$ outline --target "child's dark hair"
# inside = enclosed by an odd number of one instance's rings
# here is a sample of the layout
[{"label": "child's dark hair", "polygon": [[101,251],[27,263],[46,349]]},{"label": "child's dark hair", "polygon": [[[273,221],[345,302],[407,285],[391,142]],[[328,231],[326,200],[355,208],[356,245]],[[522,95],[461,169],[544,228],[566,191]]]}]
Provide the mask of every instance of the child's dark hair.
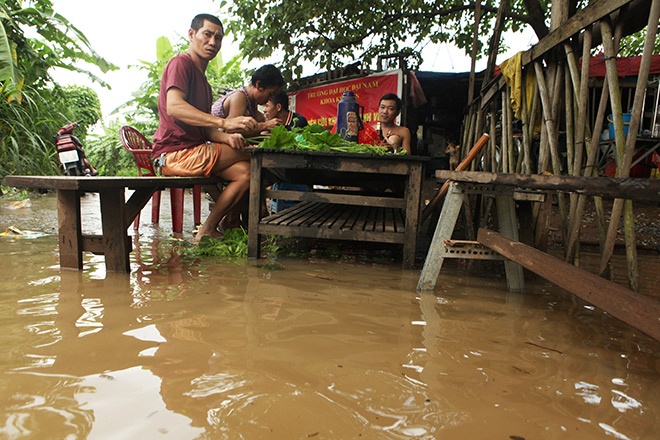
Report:
[{"label": "child's dark hair", "polygon": [[268,64],[261,67],[254,72],[251,78],[252,85],[256,86],[258,81],[260,86],[264,88],[277,87],[282,87],[284,84],[284,79],[279,69],[272,64]]},{"label": "child's dark hair", "polygon": [[289,109],[289,100],[288,95],[285,90],[280,90],[279,92],[274,95],[271,99],[271,102],[272,100],[274,106],[278,106],[276,105],[280,103],[282,111],[288,111]]}]

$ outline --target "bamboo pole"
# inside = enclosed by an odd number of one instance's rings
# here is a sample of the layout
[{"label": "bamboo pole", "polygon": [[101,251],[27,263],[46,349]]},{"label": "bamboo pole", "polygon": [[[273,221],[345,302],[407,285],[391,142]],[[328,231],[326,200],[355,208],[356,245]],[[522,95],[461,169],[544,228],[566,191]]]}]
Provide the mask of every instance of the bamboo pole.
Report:
[{"label": "bamboo pole", "polygon": [[577,61],[573,49],[567,40],[563,44],[563,45],[566,56],[568,68],[573,89],[575,95],[579,95],[580,85],[580,74],[577,65]]},{"label": "bamboo pole", "polygon": [[[599,140],[603,127],[606,109],[608,104],[609,88],[606,76],[603,83],[599,105],[595,121],[591,139],[587,153],[587,159],[584,171],[584,176],[598,175],[598,171],[595,166],[599,144]],[[603,204],[601,197],[594,197],[594,203],[597,216],[601,254],[603,254],[605,248],[606,234],[606,223]],[[566,261],[570,261],[574,247],[578,239],[580,222],[578,221],[574,226],[569,239],[568,251],[566,257]],[[623,22],[619,21],[615,30],[613,45],[618,52],[618,47],[623,31]],[[578,200],[577,211],[575,218],[580,220],[586,203],[586,196],[580,195]]]},{"label": "bamboo pole", "polygon": [[463,137],[461,145],[461,156],[463,157],[467,154],[467,150],[472,133],[472,129],[474,121],[475,115],[475,110],[476,112],[475,106],[470,106],[468,114],[467,123],[464,127]]},{"label": "bamboo pole", "polygon": [[510,9],[510,0],[502,0],[500,3],[496,18],[495,24],[493,28],[493,33],[489,45],[488,52],[489,56],[486,69],[483,80],[483,85],[487,84],[494,76],[494,73],[496,61],[496,57],[499,51],[499,45],[503,29],[507,19],[506,15]]},{"label": "bamboo pole", "polygon": [[[553,172],[556,176],[561,174],[561,170],[558,155],[558,137],[556,119],[558,112],[558,108],[559,92],[562,81],[563,68],[559,66],[556,69],[556,74],[554,92],[554,98],[551,107],[550,105],[548,93],[542,69],[539,62],[535,60],[534,65],[540,92],[542,106],[549,145],[550,154],[552,161]],[[559,192],[558,197],[558,202],[561,220],[561,231],[564,243],[567,243],[567,238],[566,209],[563,194]],[[539,172],[544,171],[547,164],[547,160],[543,160]]]},{"label": "bamboo pole", "polygon": [[[626,178],[629,174],[642,110],[655,38],[660,17],[660,0],[653,0],[651,6],[647,27],[647,34],[645,40],[642,58],[639,69],[628,136],[625,143],[624,151],[619,151],[619,146],[617,141],[617,154],[623,153],[623,160],[619,160],[617,164],[621,175]],[[625,204],[624,217],[624,227],[628,268],[629,282],[631,289],[638,290],[638,276],[636,262],[636,242],[634,232],[634,217],[632,201],[627,200]],[[615,199],[612,210],[605,247],[605,251],[601,260],[601,273],[611,258],[616,234],[616,225],[618,225],[624,199]],[[603,26],[603,40],[607,39],[609,33],[611,39],[611,29],[607,26]]]},{"label": "bamboo pole", "polygon": [[562,97],[563,78],[564,74],[563,60],[560,59],[557,63],[555,71],[555,76],[552,99],[551,112],[552,116],[551,117],[554,122],[554,136],[555,142],[550,144],[550,150],[552,162],[553,172],[556,175],[561,175],[561,163],[559,157],[559,140],[560,114],[560,104]]},{"label": "bamboo pole", "polygon": [[[586,148],[585,137],[587,118],[587,112],[589,95],[588,82],[590,63],[590,53],[592,37],[592,27],[590,26],[585,29],[583,36],[582,67],[579,86],[578,113],[578,118],[575,149],[575,153],[573,167],[573,175],[577,176],[581,175],[583,158],[583,152]],[[569,239],[565,251],[566,261],[569,262],[576,251],[576,245],[579,241],[579,230],[581,223],[586,197],[580,194],[576,203],[572,205],[569,215],[570,222],[568,235]],[[602,118],[604,117],[605,107],[601,105],[598,112],[601,129],[602,127]],[[592,157],[595,161],[595,150]],[[600,101],[606,101],[603,96]],[[594,160],[590,163],[593,167]],[[597,134],[600,135],[600,128]],[[595,147],[599,144],[596,142]],[[600,108],[603,108],[601,113]]]},{"label": "bamboo pole", "polygon": [[[617,168],[620,173],[623,169],[622,164],[625,150],[625,141],[624,126],[622,116],[621,102],[618,75],[616,65],[616,52],[612,40],[611,26],[607,20],[601,20],[601,33],[603,37],[603,46],[605,54],[606,73],[615,133],[616,154]],[[602,254],[599,270],[599,274],[603,274],[608,265],[612,255],[623,204],[616,199],[612,208],[610,221]]]},{"label": "bamboo pole", "polygon": [[501,131],[501,155],[500,159],[501,163],[501,168],[503,173],[509,173],[509,162],[508,164],[509,148],[508,123],[507,124],[508,118],[509,106],[507,102],[507,91],[508,87],[505,87],[501,94],[502,110],[501,125],[500,123]]},{"label": "bamboo pole", "polygon": [[[540,96],[538,86],[535,81],[531,103],[529,116],[528,139],[528,152],[530,152],[530,168],[529,172],[532,173],[531,163],[532,159],[531,154],[531,144],[534,137],[536,125],[539,104],[540,100]],[[541,172],[538,169],[538,157],[537,160],[537,172]]]},{"label": "bamboo pole", "polygon": [[494,172],[500,172],[497,166],[496,153],[497,155],[496,146],[496,128],[497,106],[495,99],[491,104],[490,132],[489,148],[491,149],[490,153],[491,169]]},{"label": "bamboo pole", "polygon": [[[466,156],[459,164],[454,171],[465,171],[472,161],[475,159],[482,149],[487,143],[489,138],[488,134],[484,133],[477,142],[470,150]],[[446,181],[427,206],[423,210],[420,223],[423,223],[438,206],[440,201],[444,198],[448,190],[450,182]]]},{"label": "bamboo pole", "polygon": [[[573,97],[574,96],[573,91],[574,90],[571,86],[570,72],[566,72],[564,76],[565,80],[565,117],[567,165],[568,174],[573,175],[573,163],[575,151],[574,122]],[[567,64],[566,70],[568,71],[569,69]]]},{"label": "bamboo pole", "polygon": [[471,104],[474,98],[475,88],[475,69],[477,53],[478,40],[480,19],[481,19],[481,0],[476,0],[475,4],[474,29],[472,44],[471,61],[471,65],[468,88],[468,104]]},{"label": "bamboo pole", "polygon": [[523,146],[522,150],[523,162],[522,172],[526,174],[531,174],[530,151],[530,134],[528,133],[529,129],[530,121],[529,122],[530,117],[527,105],[526,75],[523,73],[523,85],[521,93],[522,107],[522,140]]},{"label": "bamboo pole", "polygon": [[508,166],[511,173],[515,173],[514,154],[513,129],[513,110],[511,106],[511,89],[507,86],[505,89],[506,103],[508,108],[507,109],[506,127],[508,147]]}]

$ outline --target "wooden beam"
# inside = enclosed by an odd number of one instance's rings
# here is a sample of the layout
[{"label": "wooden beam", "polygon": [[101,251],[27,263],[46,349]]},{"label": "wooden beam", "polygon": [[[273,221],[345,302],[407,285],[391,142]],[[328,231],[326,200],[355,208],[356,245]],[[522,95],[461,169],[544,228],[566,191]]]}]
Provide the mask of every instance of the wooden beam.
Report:
[{"label": "wooden beam", "polygon": [[497,185],[514,186],[522,188],[568,192],[574,192],[580,194],[602,196],[609,199],[620,198],[657,203],[660,198],[660,179],[630,178],[590,177],[513,174],[504,174],[500,173],[436,170],[437,179],[446,179],[454,181],[469,183],[484,183]]},{"label": "wooden beam", "polygon": [[549,51],[586,27],[631,2],[631,0],[600,0],[592,3],[585,8],[580,10],[561,26],[550,33],[542,39],[533,47],[524,53],[522,59],[523,66],[526,66],[532,62],[542,57]]},{"label": "wooden beam", "polygon": [[481,228],[478,232],[477,241],[566,290],[657,340],[660,341],[660,302],[651,299],[610,281],[572,265],[557,259],[545,253],[519,242],[511,240],[493,231]]}]

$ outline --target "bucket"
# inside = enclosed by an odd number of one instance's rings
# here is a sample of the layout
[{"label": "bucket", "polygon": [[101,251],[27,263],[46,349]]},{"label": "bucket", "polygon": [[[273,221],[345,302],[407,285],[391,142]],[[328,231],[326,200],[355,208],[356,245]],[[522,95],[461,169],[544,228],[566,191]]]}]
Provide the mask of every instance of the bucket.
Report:
[{"label": "bucket", "polygon": [[[631,117],[631,113],[624,113],[622,114],[624,125],[624,135],[627,137],[629,130],[630,123]],[[609,114],[607,118],[609,122],[609,139],[615,139],[615,130],[613,118],[613,114]]]}]

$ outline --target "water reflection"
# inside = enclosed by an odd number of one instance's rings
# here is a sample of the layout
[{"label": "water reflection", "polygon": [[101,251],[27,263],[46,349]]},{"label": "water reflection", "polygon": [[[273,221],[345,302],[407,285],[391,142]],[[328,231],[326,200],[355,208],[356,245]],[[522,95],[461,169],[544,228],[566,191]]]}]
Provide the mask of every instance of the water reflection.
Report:
[{"label": "water reflection", "polygon": [[268,269],[253,262],[181,259],[173,250],[177,244],[145,227],[134,241],[131,274],[106,273],[102,257],[85,255],[85,271],[59,271],[55,237],[31,241],[29,247],[17,241],[0,241],[3,270],[0,274],[0,428],[1,438],[233,438],[376,438],[380,439],[437,438],[654,438],[660,418],[660,345],[616,320],[546,284],[531,284],[528,294],[509,294],[502,280],[468,277],[461,271],[444,270],[436,294],[415,294],[418,272],[402,272],[396,264],[343,263],[281,259],[282,270]]}]

